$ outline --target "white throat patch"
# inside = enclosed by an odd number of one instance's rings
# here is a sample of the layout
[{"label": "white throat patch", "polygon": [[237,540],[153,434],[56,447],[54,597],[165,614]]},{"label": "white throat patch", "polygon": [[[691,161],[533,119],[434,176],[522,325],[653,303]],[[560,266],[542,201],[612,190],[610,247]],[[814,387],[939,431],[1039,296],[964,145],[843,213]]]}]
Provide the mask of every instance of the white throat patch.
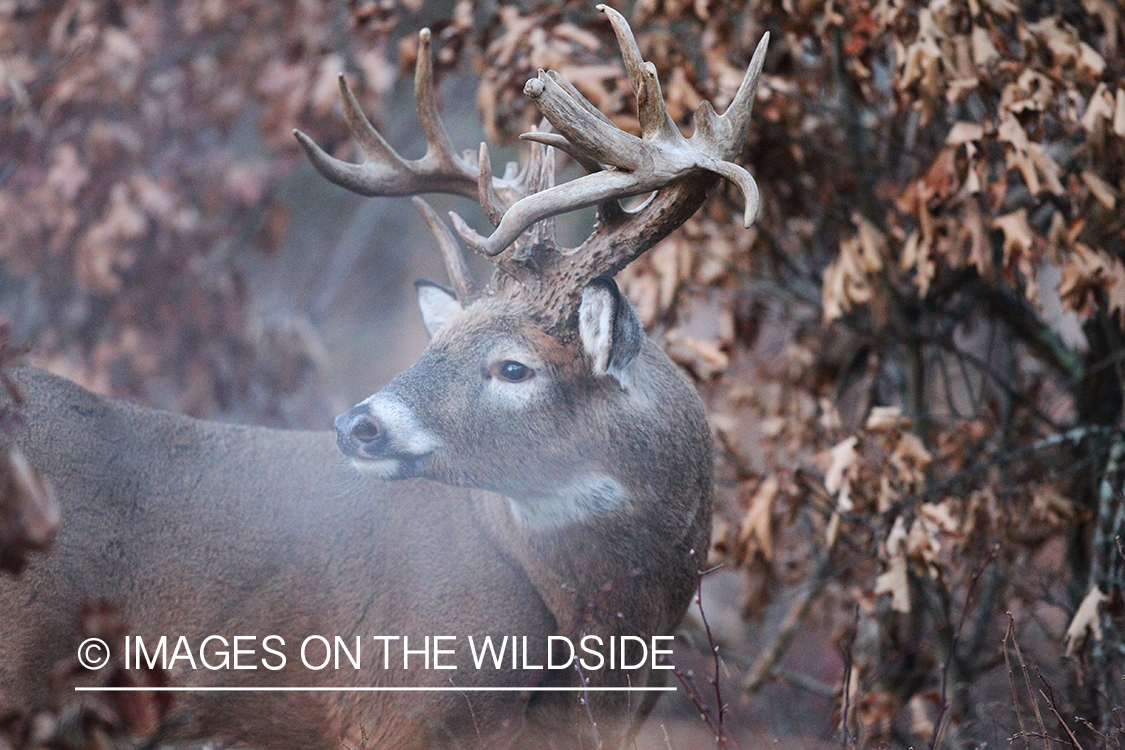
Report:
[{"label": "white throat patch", "polygon": [[516,520],[520,525],[534,531],[544,531],[584,522],[594,517],[609,515],[626,507],[631,503],[632,497],[617,480],[607,475],[594,473],[582,476],[550,493],[528,498],[523,500],[508,499],[509,505]]}]

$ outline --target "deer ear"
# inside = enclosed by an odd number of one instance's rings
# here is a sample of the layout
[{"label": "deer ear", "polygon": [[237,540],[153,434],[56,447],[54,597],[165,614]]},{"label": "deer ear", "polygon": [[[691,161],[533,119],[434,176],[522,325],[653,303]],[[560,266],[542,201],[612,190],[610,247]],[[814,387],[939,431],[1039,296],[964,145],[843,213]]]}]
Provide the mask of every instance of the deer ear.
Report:
[{"label": "deer ear", "polygon": [[418,301],[424,324],[428,334],[432,338],[449,319],[461,312],[463,308],[451,290],[428,280],[416,280],[415,285]]},{"label": "deer ear", "polygon": [[644,337],[644,330],[630,303],[620,291],[613,280],[606,277],[597,277],[588,284],[583,292],[579,310],[579,331],[584,350],[593,361],[593,371],[595,375],[608,375],[615,378],[623,387],[628,388],[630,368],[641,348]]}]

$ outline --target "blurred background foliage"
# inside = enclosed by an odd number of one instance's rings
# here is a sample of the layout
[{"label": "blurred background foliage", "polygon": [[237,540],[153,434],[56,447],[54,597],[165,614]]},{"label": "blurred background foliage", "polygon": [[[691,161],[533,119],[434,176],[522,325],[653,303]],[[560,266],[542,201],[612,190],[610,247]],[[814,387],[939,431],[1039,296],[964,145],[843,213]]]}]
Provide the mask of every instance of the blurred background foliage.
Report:
[{"label": "blurred background foliage", "polygon": [[[1125,12],[1115,0],[641,0],[625,7],[644,55],[657,65],[671,114],[684,129],[702,98],[725,108],[763,31],[773,35],[750,135],[741,159],[762,188],[762,212],[752,230],[741,229],[739,197],[722,186],[695,219],[619,276],[651,334],[696,378],[717,434],[717,512],[712,559],[701,597],[712,640],[694,611],[679,655],[701,690],[662,704],[641,743],[671,748],[773,742],[860,747],[1121,746],[1125,733],[1123,602],[1125,299]],[[0,318],[36,363],[98,391],[198,416],[287,427],[326,428],[332,415],[382,386],[425,346],[408,283],[415,274],[442,278],[434,243],[404,200],[357,198],[323,182],[305,163],[289,131],[298,126],[343,159],[355,156],[339,111],[336,77],[342,71],[390,142],[411,157],[423,147],[412,109],[411,76],[417,28],[432,27],[446,121],[458,146],[472,150],[483,135],[515,159],[514,137],[539,119],[521,88],[538,68],[555,68],[623,128],[636,130],[634,100],[607,23],[592,5],[450,1],[0,0]],[[575,237],[589,229],[585,215],[572,219]]]}]

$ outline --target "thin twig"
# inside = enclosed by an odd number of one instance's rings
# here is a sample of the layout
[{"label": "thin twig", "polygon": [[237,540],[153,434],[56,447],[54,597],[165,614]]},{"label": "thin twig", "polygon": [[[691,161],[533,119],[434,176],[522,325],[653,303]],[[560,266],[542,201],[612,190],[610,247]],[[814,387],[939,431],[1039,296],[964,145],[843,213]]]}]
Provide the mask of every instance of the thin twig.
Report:
[{"label": "thin twig", "polygon": [[815,598],[831,578],[827,573],[832,557],[832,547],[823,551],[810,573],[806,584],[788,610],[778,630],[769,646],[761,652],[742,684],[743,695],[752,695],[768,680],[774,676],[779,662],[786,652],[811,606]]},{"label": "thin twig", "polygon": [[1008,618],[1008,624],[1002,645],[1014,710],[1016,714],[1018,726],[1020,730],[1018,736],[1024,740],[1025,750],[1029,747],[1028,734],[1020,706],[1018,691],[1015,684],[1014,671],[1012,667],[1008,645],[1010,640],[1014,641],[1014,618],[1010,610],[1007,614]]},{"label": "thin twig", "polygon": [[931,739],[930,750],[936,750],[940,747],[941,735],[945,727],[944,721],[948,708],[948,679],[952,663],[956,657],[957,647],[959,643],[978,581],[986,569],[993,564],[999,551],[999,545],[995,545],[988,559],[981,565],[977,569],[972,576],[966,596],[966,600],[943,667],[941,679],[940,701],[933,735]]},{"label": "thin twig", "polygon": [[[984,472],[996,466],[1070,443],[1076,445],[1092,437],[1112,434],[1120,432],[1116,427],[1092,425],[1082,425],[1063,432],[1050,435],[1034,443],[1002,453],[994,455],[962,470],[942,482],[933,484],[894,503],[883,514],[885,518],[893,519],[917,503],[945,495],[958,485],[973,476]],[[845,520],[868,520],[858,516],[848,515]]]},{"label": "thin twig", "polygon": [[[1077,750],[1082,750],[1082,746],[1057,709],[1051,696],[1041,688],[1039,692],[1047,703],[1048,707],[1054,715],[1069,737],[1070,743]],[[1053,695],[1053,690],[1050,685],[1037,668],[1036,673],[1040,681],[1046,686],[1048,691]]]},{"label": "thin twig", "polygon": [[[1039,726],[1041,737],[1046,738],[1047,732],[1041,712],[1032,687],[1027,666],[1018,643],[1018,639],[1015,635],[1014,628],[1014,619],[1009,612],[1010,626],[1013,635],[1012,642],[1017,660],[1021,668],[1027,692],[1032,702],[1032,706]],[[1049,750],[1049,744],[1044,738],[1044,750]]]},{"label": "thin twig", "polygon": [[[1054,420],[1033,402],[1027,398],[1026,394],[1015,388],[993,369],[988,361],[983,360],[970,352],[961,349],[941,335],[926,338],[927,342],[947,351],[955,357],[963,369],[966,362],[976,367],[978,371],[994,385],[1002,390],[1006,396],[1014,400],[1039,420],[1057,432],[1063,430],[1063,425]],[[966,386],[970,391],[966,372]],[[993,347],[989,346],[989,357]]]},{"label": "thin twig", "polygon": [[851,710],[851,685],[853,674],[853,648],[858,636],[859,608],[858,603],[854,608],[852,628],[843,650],[844,671],[843,672],[841,734],[841,739],[844,750],[851,750],[853,742],[849,727],[849,721]]},{"label": "thin twig", "polygon": [[672,672],[679,681],[689,699],[699,712],[701,718],[708,726],[718,742],[721,736],[725,744],[732,750],[740,750],[739,745],[719,723],[714,712],[707,703],[694,679],[694,674],[689,670],[684,670],[677,667]]},{"label": "thin twig", "polygon": [[592,731],[592,737],[594,742],[594,746],[600,750],[602,746],[599,735],[597,723],[590,706],[590,700],[589,685],[584,673],[579,663],[575,661],[575,669],[579,675],[580,683],[584,690],[582,697],[580,701],[586,712]]},{"label": "thin twig", "polygon": [[[702,603],[702,584],[703,576],[699,575],[697,585],[696,603],[702,622],[714,663],[714,674],[711,681],[714,687],[715,696],[718,708],[718,715],[717,722],[721,731],[724,727],[725,711],[725,706],[722,696],[720,684],[720,669],[719,648],[715,643]],[[721,732],[715,739],[719,745],[726,744],[725,732]]]}]

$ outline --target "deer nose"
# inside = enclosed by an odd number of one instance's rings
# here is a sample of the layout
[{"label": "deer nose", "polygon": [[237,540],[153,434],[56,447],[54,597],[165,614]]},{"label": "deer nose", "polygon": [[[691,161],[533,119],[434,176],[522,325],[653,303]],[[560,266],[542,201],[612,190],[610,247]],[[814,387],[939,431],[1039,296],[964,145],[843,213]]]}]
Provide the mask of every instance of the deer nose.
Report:
[{"label": "deer nose", "polygon": [[337,435],[337,443],[340,450],[347,455],[355,455],[360,452],[370,453],[385,436],[385,432],[380,423],[363,405],[354,407],[347,412],[336,417],[335,424]]}]

